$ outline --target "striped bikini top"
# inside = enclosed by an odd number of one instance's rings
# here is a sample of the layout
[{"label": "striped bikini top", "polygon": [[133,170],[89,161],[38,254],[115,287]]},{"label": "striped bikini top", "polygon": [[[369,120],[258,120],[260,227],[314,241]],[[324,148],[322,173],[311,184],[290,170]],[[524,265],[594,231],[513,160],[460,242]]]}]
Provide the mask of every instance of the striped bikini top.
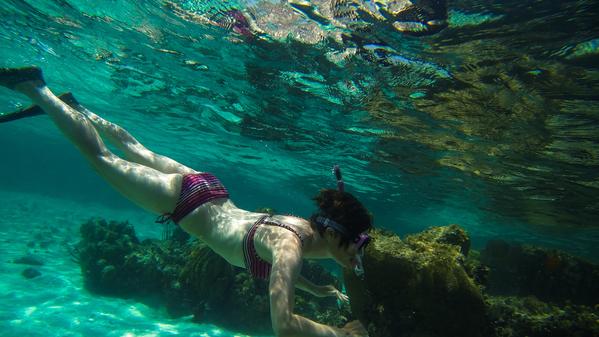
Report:
[{"label": "striped bikini top", "polygon": [[253,225],[244,237],[243,244],[244,261],[247,269],[254,278],[266,280],[269,278],[271,269],[271,264],[259,257],[255,248],[254,241],[254,236],[258,227],[263,224],[276,226],[284,228],[294,233],[300,240],[303,247],[304,240],[294,227],[280,222],[271,218],[267,215],[264,215],[257,221]]}]

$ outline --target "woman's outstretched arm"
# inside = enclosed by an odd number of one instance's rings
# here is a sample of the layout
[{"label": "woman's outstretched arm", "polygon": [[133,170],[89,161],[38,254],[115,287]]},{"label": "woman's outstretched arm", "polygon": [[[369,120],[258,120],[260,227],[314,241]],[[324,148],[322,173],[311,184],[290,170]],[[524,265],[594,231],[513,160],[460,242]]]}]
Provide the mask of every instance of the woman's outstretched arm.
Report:
[{"label": "woman's outstretched arm", "polygon": [[334,285],[317,285],[300,275],[299,274],[296,284],[296,288],[303,290],[315,296],[320,297],[334,296],[340,301],[345,302],[349,302],[348,296],[339,291]]},{"label": "woman's outstretched arm", "polygon": [[271,316],[273,330],[276,336],[283,337],[366,337],[368,333],[362,328],[357,330],[355,322],[343,328],[337,328],[318,323],[294,313],[293,310],[294,305],[295,285],[298,279],[302,264],[301,243],[297,240],[281,240],[273,250],[273,261],[269,285]]}]

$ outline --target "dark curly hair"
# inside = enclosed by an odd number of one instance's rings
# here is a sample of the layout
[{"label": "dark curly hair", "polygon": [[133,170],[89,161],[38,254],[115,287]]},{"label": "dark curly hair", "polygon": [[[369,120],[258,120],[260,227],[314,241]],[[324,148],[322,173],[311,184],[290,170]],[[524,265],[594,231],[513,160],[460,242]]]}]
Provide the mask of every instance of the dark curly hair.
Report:
[{"label": "dark curly hair", "polygon": [[310,219],[322,236],[324,234],[325,228],[314,220],[320,215],[324,216],[332,220],[345,227],[349,235],[347,236],[342,235],[340,245],[347,246],[355,238],[360,234],[372,227],[372,215],[352,194],[332,189],[322,189],[318,195],[313,198],[320,211],[312,215]]}]

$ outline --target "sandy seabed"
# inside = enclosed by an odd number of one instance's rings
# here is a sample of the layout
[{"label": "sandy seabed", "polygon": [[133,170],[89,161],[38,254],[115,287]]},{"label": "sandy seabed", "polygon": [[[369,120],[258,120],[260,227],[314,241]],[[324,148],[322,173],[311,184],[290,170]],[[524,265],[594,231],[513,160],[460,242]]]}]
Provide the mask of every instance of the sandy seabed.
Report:
[{"label": "sandy seabed", "polygon": [[[108,220],[128,220],[134,225],[140,238],[159,237],[161,228],[154,224],[152,215],[141,211],[115,210],[101,204],[82,204],[75,201],[22,193],[0,192],[0,335],[5,337],[100,336],[128,337],[173,336],[208,337],[250,337],[230,332],[213,325],[192,323],[191,317],[172,319],[160,308],[149,307],[136,301],[95,295],[84,289],[82,276],[78,264],[72,260],[67,247],[79,241],[79,225],[93,217],[102,217]],[[44,263],[40,266],[13,263],[17,259],[31,254]],[[21,275],[26,268],[33,268],[41,272],[40,276],[29,279]]]}]

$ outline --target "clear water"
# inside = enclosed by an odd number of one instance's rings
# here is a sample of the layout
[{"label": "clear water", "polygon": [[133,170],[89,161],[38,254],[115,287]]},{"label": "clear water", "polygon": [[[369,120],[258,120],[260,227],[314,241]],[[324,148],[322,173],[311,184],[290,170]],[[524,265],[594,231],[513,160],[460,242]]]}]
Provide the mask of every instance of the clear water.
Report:
[{"label": "clear water", "polygon": [[[347,187],[373,211],[376,225],[404,235],[435,225],[459,224],[469,231],[475,248],[483,247],[488,239],[499,238],[557,248],[599,262],[599,193],[599,107],[597,100],[599,85],[599,7],[597,1],[450,1],[448,28],[437,34],[419,37],[403,35],[381,29],[367,37],[363,54],[352,56],[350,48],[325,37],[344,31],[333,25],[322,26],[273,1],[174,1],[169,5],[162,1],[102,0],[0,0],[0,67],[34,64],[43,67],[47,82],[56,93],[71,91],[90,109],[126,128],[148,147],[198,169],[215,173],[228,187],[235,202],[243,208],[273,207],[279,212],[307,216],[313,211],[310,199],[321,188],[335,186],[330,170],[334,163],[342,167]],[[3,336],[167,336],[179,334],[194,336],[234,336],[216,327],[193,324],[187,319],[171,320],[164,313],[131,301],[93,296],[82,289],[81,274],[60,243],[77,241],[79,223],[92,216],[131,221],[143,237],[160,235],[152,216],[137,209],[98,178],[45,116],[0,124],[0,283],[0,330]],[[252,12],[264,33],[260,39],[250,39],[227,28],[209,24],[205,18],[216,20],[233,8]],[[32,250],[46,259],[42,277],[26,281],[20,274],[22,267],[9,262]],[[28,105],[26,98],[0,88],[0,113]],[[48,240],[44,248],[27,243]]]}]

